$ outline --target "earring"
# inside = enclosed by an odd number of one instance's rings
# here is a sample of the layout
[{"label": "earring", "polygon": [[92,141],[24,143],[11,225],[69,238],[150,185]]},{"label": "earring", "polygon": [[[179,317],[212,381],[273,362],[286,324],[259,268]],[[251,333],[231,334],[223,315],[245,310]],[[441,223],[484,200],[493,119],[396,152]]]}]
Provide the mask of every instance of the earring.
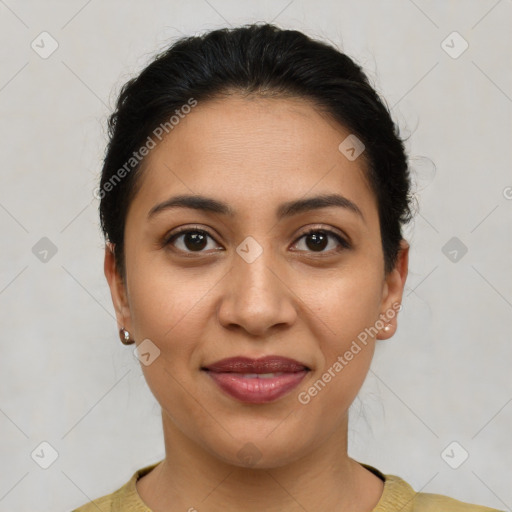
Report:
[{"label": "earring", "polygon": [[389,332],[390,331],[392,327],[391,324],[387,324],[384,328],[385,333],[386,332]]},{"label": "earring", "polygon": [[119,332],[120,339],[123,344],[128,345],[135,343],[135,340],[131,339],[130,334],[127,330],[123,327]]}]

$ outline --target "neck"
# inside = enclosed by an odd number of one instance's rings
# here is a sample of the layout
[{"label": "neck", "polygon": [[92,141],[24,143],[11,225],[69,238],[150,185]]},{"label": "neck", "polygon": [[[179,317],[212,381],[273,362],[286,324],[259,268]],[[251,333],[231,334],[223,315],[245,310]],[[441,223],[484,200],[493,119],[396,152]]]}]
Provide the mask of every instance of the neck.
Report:
[{"label": "neck", "polygon": [[264,468],[243,468],[223,461],[209,453],[182,433],[164,413],[163,421],[166,458],[152,471],[137,481],[137,490],[143,501],[155,512],[194,511],[228,512],[240,510],[241,503],[245,512],[265,510],[269,512],[303,512],[307,510],[321,510],[325,512],[336,512],[344,510],[371,512],[379,500],[383,489],[383,482],[347,455],[347,437],[348,417],[346,417],[342,428],[334,434],[323,444],[304,457],[280,467]]}]

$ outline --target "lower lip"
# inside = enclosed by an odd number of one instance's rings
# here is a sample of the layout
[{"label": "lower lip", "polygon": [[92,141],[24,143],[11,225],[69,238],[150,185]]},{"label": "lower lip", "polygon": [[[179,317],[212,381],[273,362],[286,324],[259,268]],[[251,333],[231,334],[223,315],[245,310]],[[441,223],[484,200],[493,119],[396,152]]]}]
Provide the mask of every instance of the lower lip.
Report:
[{"label": "lower lip", "polygon": [[207,371],[208,374],[219,387],[227,394],[234,398],[246,403],[262,404],[272,402],[284,396],[298,385],[307,374],[307,370],[291,373],[285,373],[279,376],[268,378],[248,378],[236,373],[220,373]]}]

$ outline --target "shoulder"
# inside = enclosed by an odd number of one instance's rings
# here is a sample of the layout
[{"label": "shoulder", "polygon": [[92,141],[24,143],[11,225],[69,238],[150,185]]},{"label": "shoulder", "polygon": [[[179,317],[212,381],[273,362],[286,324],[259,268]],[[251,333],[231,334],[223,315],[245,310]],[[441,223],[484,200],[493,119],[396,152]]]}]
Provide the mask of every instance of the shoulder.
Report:
[{"label": "shoulder", "polygon": [[136,482],[139,478],[146,474],[156,467],[160,462],[148,465],[136,471],[129,480],[121,487],[112,493],[93,500],[73,510],[72,512],[151,512],[144,504],[137,493]]},{"label": "shoulder", "polygon": [[113,510],[112,505],[114,498],[115,493],[107,495],[90,502],[80,507],[73,510],[72,512],[98,512],[99,509],[103,512],[110,512]]},{"label": "shoulder", "polygon": [[468,503],[443,495],[430,493],[416,492],[411,485],[401,478],[395,475],[383,473],[376,468],[367,464],[361,464],[367,469],[384,480],[384,486],[383,493],[377,505],[372,512],[484,512],[504,512],[497,509],[487,507]]},{"label": "shoulder", "polygon": [[490,508],[483,506],[468,503],[457,500],[453,498],[442,495],[429,493],[416,493],[414,500],[413,512],[436,512],[449,510],[451,512],[500,512],[496,509]]},{"label": "shoulder", "polygon": [[[120,510],[119,505],[121,501],[125,501],[131,486],[132,478],[130,481],[112,493],[95,499],[72,511],[73,512],[116,512]],[[124,508],[121,510],[132,510]]]}]

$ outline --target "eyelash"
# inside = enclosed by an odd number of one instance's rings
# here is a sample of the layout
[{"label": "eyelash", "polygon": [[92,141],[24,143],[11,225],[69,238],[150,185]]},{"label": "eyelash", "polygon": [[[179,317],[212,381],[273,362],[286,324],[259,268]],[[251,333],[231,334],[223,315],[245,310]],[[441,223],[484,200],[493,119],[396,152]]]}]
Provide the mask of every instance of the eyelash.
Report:
[{"label": "eyelash", "polygon": [[[325,251],[306,251],[315,254],[328,254],[333,252],[337,253],[352,247],[349,242],[337,233],[329,229],[317,227],[319,228],[311,228],[307,231],[301,234],[296,240],[293,245],[295,245],[303,238],[315,233],[322,233],[332,237],[338,242],[341,247],[333,250]],[[206,235],[215,241],[215,238],[207,231],[201,228],[192,228],[188,227],[180,230],[169,235],[164,238],[162,245],[164,247],[171,245],[179,236],[188,234],[189,233],[200,233]],[[177,250],[186,254],[200,254],[205,251],[184,251],[178,248]],[[300,252],[305,252],[303,251],[297,251]]]}]

